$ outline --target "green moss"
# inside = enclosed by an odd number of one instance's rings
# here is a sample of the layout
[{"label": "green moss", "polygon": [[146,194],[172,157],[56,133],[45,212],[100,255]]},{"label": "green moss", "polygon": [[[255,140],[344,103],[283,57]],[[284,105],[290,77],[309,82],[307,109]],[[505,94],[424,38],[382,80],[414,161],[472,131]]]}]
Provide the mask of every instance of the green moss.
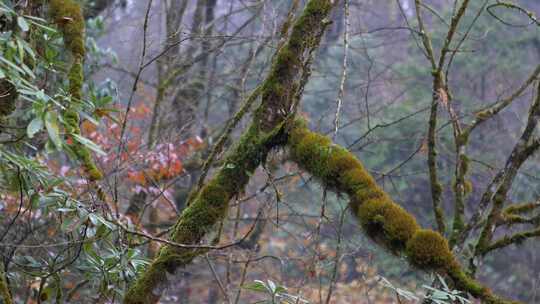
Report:
[{"label": "green moss", "polygon": [[49,12],[54,22],[63,34],[64,42],[67,47],[75,57],[79,56],[84,58],[85,52],[84,39],[85,23],[80,4],[72,0],[50,0],[49,5]]},{"label": "green moss", "polygon": [[462,146],[466,145],[469,139],[469,133],[467,132],[465,132],[461,134],[456,138],[456,145],[458,146]]},{"label": "green moss", "polygon": [[306,135],[310,132],[307,128],[306,122],[304,120],[296,119],[291,125],[290,131],[289,129],[288,132],[288,143],[289,145],[294,147],[301,143],[301,142]]},{"label": "green moss", "polygon": [[[504,304],[513,303],[494,296],[489,290],[466,275],[450,250],[447,240],[439,233],[431,230],[421,229],[413,216],[395,202],[377,185],[375,181],[353,154],[344,149],[332,144],[329,139],[323,136],[309,131],[303,122],[293,124],[289,137],[290,155],[292,159],[327,186],[333,186],[336,190],[346,192],[349,196],[352,209],[369,236],[389,250],[397,254],[405,252],[411,264],[422,269],[438,271],[451,277],[458,288],[465,291],[489,304]],[[440,194],[442,190],[441,186],[435,182],[434,191]],[[442,216],[442,208],[435,211]]]},{"label": "green moss", "polygon": [[288,87],[280,81],[280,79],[276,76],[272,76],[274,77],[269,78],[267,82],[266,81],[262,89],[262,93],[263,99],[268,100],[280,101],[283,98],[287,97],[287,89]]},{"label": "green moss", "polygon": [[147,272],[133,285],[129,289],[124,299],[124,303],[134,304],[157,303],[161,295],[161,293],[167,282],[167,276],[173,274],[176,268],[174,264],[189,260],[206,251],[205,249],[184,250],[180,250],[177,248],[165,246],[166,247],[162,247],[158,255],[147,269]]},{"label": "green moss", "polygon": [[462,216],[460,212],[457,216],[454,217],[454,220],[452,228],[451,242],[452,246],[454,244],[459,233],[465,229],[465,224],[463,216]]},{"label": "green moss", "polygon": [[519,214],[532,211],[533,210],[537,208],[539,208],[539,203],[533,202],[535,203],[527,203],[515,204],[511,205],[504,209],[502,213],[505,214]]},{"label": "green moss", "polygon": [[286,45],[280,50],[279,54],[276,58],[273,68],[274,70],[272,74],[275,78],[286,77],[293,72],[299,66],[298,55],[294,53],[288,45]]},{"label": "green moss", "polygon": [[330,154],[327,165],[329,169],[329,174],[331,174],[331,178],[338,178],[345,172],[353,170],[357,168],[362,168],[361,164],[355,156],[346,149],[338,146],[334,145]]},{"label": "green moss", "polygon": [[83,167],[88,177],[91,181],[95,181],[100,180],[104,177],[100,169],[96,166],[90,153],[88,149],[84,148],[85,149],[79,149],[80,153],[80,157],[82,164],[83,162]]},{"label": "green moss", "polygon": [[490,289],[484,286],[473,279],[469,276],[463,271],[461,266],[458,262],[454,260],[449,266],[450,268],[446,270],[447,275],[451,278],[458,289],[467,291],[470,294],[476,298],[482,299],[482,303],[487,304],[520,304],[520,302],[513,301],[500,298],[494,295]]},{"label": "green moss", "polygon": [[466,274],[462,270],[459,264],[456,262],[451,264],[448,274],[454,281],[458,287],[464,290],[468,290],[472,294],[476,296],[483,294],[490,293],[489,289],[486,288],[471,278]]},{"label": "green moss", "polygon": [[[261,162],[265,160],[268,152],[277,144],[283,142],[282,127],[278,126],[275,130],[265,134],[259,133],[257,125],[252,125],[241,138],[237,145],[227,157],[224,165],[210,181],[197,192],[188,207],[184,209],[178,221],[172,229],[170,240],[182,244],[199,244],[207,233],[215,228],[215,225],[225,218],[228,208],[228,202],[244,188],[251,175]],[[188,264],[191,260],[206,250],[205,248],[182,248],[171,246],[164,246],[158,256],[130,289],[126,295],[124,302],[129,304],[150,303],[155,303],[159,297],[153,294],[156,287],[166,283],[166,273],[173,273],[177,267]]]},{"label": "green moss", "polygon": [[[316,27],[315,22],[320,22],[322,16],[327,16],[332,7],[332,1],[324,0],[312,0],[307,3],[303,13],[296,22],[289,40],[289,46],[293,51],[313,46],[315,39],[312,35],[306,35],[307,32],[310,32]],[[306,39],[306,37],[310,37],[312,39]]]},{"label": "green moss", "polygon": [[355,200],[359,203],[366,200],[373,195],[367,195],[371,189],[374,189],[378,187],[375,181],[367,171],[363,167],[360,163],[359,166],[349,170],[344,171],[339,177],[339,181],[342,186],[344,191],[349,194],[350,198]]},{"label": "green moss", "polygon": [[407,243],[419,228],[414,217],[410,215],[407,211],[400,206],[392,202],[388,196],[384,195],[380,198],[376,199],[371,199],[362,203],[358,209],[358,215],[360,222],[370,237],[382,244],[392,251],[400,251],[404,249]]},{"label": "green moss", "polygon": [[291,131],[289,143],[291,159],[295,161],[301,166],[324,183],[328,187],[347,193],[350,197],[350,204],[353,211],[359,218],[362,225],[371,237],[378,241],[382,241],[386,247],[392,250],[400,250],[404,248],[406,243],[419,227],[414,217],[412,216],[400,206],[394,203],[388,195],[379,187],[371,176],[363,167],[360,161],[346,149],[333,144],[329,138],[310,131],[301,124],[297,124]]},{"label": "green moss", "polygon": [[465,194],[470,194],[473,190],[473,185],[471,181],[472,180],[465,180],[464,183],[464,190]]},{"label": "green moss", "polygon": [[71,134],[75,133],[78,134],[80,118],[79,119],[79,115],[76,110],[70,109],[66,109],[68,110],[64,111],[63,116],[64,124],[66,129],[66,133]]},{"label": "green moss", "polygon": [[[81,133],[79,125],[80,121],[79,115],[76,109],[75,102],[82,100],[82,91],[84,80],[83,67],[85,52],[84,40],[85,34],[85,23],[80,4],[73,0],[51,0],[49,3],[49,12],[54,22],[62,33],[65,45],[72,55],[72,63],[68,73],[69,87],[69,92],[71,96],[71,103],[67,105],[63,115],[65,129],[68,136],[74,134],[78,135]],[[78,159],[81,163],[88,178],[93,181],[102,179],[103,175],[96,165],[89,150],[83,145],[76,140],[72,139],[71,147]]]},{"label": "green moss", "polygon": [[[196,239],[201,238],[206,233],[211,230],[218,221],[223,218],[227,209],[227,201],[225,201],[225,197],[223,197],[219,200],[207,201],[203,199],[197,199],[185,209],[182,214],[182,218],[175,227],[174,231],[171,238],[174,242],[187,244]],[[225,193],[228,198],[230,194]]]},{"label": "green moss", "polygon": [[367,183],[363,183],[363,187],[355,192],[350,199],[352,204],[356,204],[360,205],[367,201],[375,199],[382,199],[384,198],[389,199],[385,193],[380,188],[373,179],[372,181]]},{"label": "green moss", "polygon": [[199,194],[198,200],[205,201],[211,206],[213,202],[219,202],[230,199],[230,193],[236,190],[235,184],[227,180],[225,172],[220,172],[214,179],[207,184]]},{"label": "green moss", "polygon": [[474,114],[477,120],[482,121],[487,119],[493,114],[488,110],[483,110],[485,111],[480,111]]},{"label": "green moss", "polygon": [[298,138],[297,143],[299,144],[291,146],[291,158],[317,178],[325,179],[329,171],[327,164],[332,151],[330,138],[311,132],[305,132],[301,138]]},{"label": "green moss", "polygon": [[[255,113],[253,121],[248,130],[244,133],[235,147],[225,159],[224,165],[210,181],[196,195],[189,207],[185,209],[173,230],[171,237],[173,241],[186,244],[200,244],[205,233],[225,216],[229,199],[238,194],[243,190],[254,171],[266,158],[268,152],[275,146],[283,145],[287,139],[284,133],[285,127],[291,107],[302,73],[298,64],[304,64],[308,58],[307,54],[312,50],[304,46],[317,40],[313,36],[320,36],[324,29],[323,19],[327,16],[334,2],[327,0],[310,0],[302,16],[295,22],[288,42],[279,50],[269,75],[261,87],[262,102]],[[125,303],[152,303],[156,302],[149,294],[153,293],[156,287],[164,281],[164,272],[186,265],[196,255],[197,251],[166,246],[157,258],[139,278],[126,295]],[[300,159],[317,150],[310,146],[301,146],[304,136],[297,138],[296,154]],[[305,157],[311,168],[324,168],[316,159]],[[313,139],[326,146],[331,142],[325,138],[314,137]],[[327,174],[320,172],[321,178]]]},{"label": "green moss", "polygon": [[432,183],[433,191],[433,195],[439,198],[443,191],[443,187],[442,184],[436,181]]},{"label": "green moss", "polygon": [[75,58],[68,75],[69,85],[69,91],[73,99],[79,102],[82,98],[82,89],[84,77],[83,74],[83,67],[81,58]]},{"label": "green moss", "polygon": [[[361,169],[361,164],[354,155],[343,148],[332,144],[328,137],[316,133],[310,132],[304,128],[296,128],[291,133],[290,142],[290,157],[316,177],[321,179],[329,186],[334,186],[339,183],[339,179],[344,172],[350,171],[360,167]],[[351,179],[350,184],[355,183]]]},{"label": "green moss", "polygon": [[470,162],[469,158],[465,155],[461,155],[460,157],[461,161],[461,171],[463,174],[464,175],[468,172],[469,168],[469,164]]},{"label": "green moss", "polygon": [[451,252],[447,240],[437,232],[425,229],[419,229],[407,243],[406,249],[406,253],[411,264],[425,270],[434,270],[449,269],[454,260],[453,254]]}]

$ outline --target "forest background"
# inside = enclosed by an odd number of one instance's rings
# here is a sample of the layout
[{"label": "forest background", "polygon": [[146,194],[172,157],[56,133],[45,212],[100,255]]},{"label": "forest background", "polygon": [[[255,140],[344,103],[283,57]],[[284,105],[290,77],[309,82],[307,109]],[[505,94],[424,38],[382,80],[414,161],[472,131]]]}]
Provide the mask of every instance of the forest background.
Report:
[{"label": "forest background", "polygon": [[[70,1],[3,1],[0,5],[0,99],[2,120],[0,126],[1,213],[0,246],[3,282],[15,303],[118,303],[156,255],[193,193],[217,172],[247,126],[257,94],[306,3],[302,1],[221,1],[215,0],[81,1],[84,14],[81,20],[69,14]],[[324,134],[356,155],[386,193],[416,217],[417,223],[447,236],[462,264],[497,295],[527,303],[540,303],[540,207],[537,116],[540,66],[540,2],[533,0],[506,2],[495,1],[399,0],[394,1],[340,0],[323,21],[328,24],[306,72],[306,83],[301,82],[299,114],[312,130]],[[425,297],[436,303],[476,301],[458,292],[448,277],[416,269],[402,256],[396,257],[364,234],[344,195],[333,191],[288,158],[288,148],[279,148],[252,174],[248,186],[230,201],[228,214],[205,240],[214,247],[174,274],[164,273],[170,285],[161,291],[161,303],[281,303],[418,303]],[[436,86],[438,74],[430,59],[438,59],[439,51],[448,55],[441,71],[443,86]],[[504,193],[504,207],[492,223],[489,210],[497,210],[496,193]],[[70,36],[80,21],[85,24],[84,42]],[[488,226],[489,242],[482,244],[482,225]],[[455,223],[477,220],[473,228]],[[522,142],[533,150],[519,153]],[[446,41],[452,30],[456,33],[447,46]],[[60,13],[54,14],[55,3],[60,3]],[[515,154],[522,155],[522,161],[512,161]],[[71,121],[76,112],[78,128]]]}]

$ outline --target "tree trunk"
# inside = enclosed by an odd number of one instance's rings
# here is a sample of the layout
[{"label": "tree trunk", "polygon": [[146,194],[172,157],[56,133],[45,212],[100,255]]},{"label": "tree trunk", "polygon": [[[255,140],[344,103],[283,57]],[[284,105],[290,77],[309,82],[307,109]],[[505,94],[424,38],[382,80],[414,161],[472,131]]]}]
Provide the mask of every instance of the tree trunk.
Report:
[{"label": "tree trunk", "polygon": [[[286,44],[279,49],[271,70],[263,83],[261,104],[255,113],[252,123],[241,137],[237,145],[226,158],[223,166],[216,174],[200,191],[189,207],[185,209],[173,229],[170,240],[180,244],[200,244],[207,233],[226,216],[229,200],[243,190],[253,172],[266,158],[269,151],[277,145],[282,145],[285,139],[283,125],[291,110],[302,82],[302,68],[309,62],[313,49],[317,47],[328,23],[326,19],[334,3],[330,0],[312,0],[307,3],[303,13],[297,20]],[[189,263],[198,255],[209,250],[205,248],[182,248],[177,246],[165,245],[159,254],[130,288],[125,296],[124,303],[131,304],[157,303],[168,283],[166,278],[177,269]]]}]

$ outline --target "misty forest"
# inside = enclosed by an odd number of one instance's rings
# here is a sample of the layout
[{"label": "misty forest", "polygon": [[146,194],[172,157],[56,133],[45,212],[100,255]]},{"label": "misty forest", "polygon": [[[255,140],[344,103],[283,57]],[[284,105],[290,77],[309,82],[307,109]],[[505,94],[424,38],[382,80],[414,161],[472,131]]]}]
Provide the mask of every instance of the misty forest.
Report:
[{"label": "misty forest", "polygon": [[540,304],[540,0],[0,0],[0,304],[82,303],[339,304]]}]

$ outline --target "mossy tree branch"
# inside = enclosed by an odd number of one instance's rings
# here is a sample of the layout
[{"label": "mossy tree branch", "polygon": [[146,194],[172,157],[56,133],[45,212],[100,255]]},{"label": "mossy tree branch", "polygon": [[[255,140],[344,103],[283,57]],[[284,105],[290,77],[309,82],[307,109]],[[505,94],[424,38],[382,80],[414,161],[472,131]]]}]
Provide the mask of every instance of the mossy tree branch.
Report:
[{"label": "mossy tree branch", "polygon": [[540,201],[536,201],[538,202],[515,204],[511,205],[503,209],[501,213],[501,219],[498,223],[498,226],[502,226],[504,225],[509,226],[517,224],[531,224],[535,226],[540,227],[540,213],[535,214],[531,215],[533,212],[540,208]]},{"label": "mossy tree branch", "polygon": [[540,226],[540,214],[538,214],[534,216],[527,217],[527,216],[511,214],[506,214],[503,212],[501,220],[497,223],[497,227],[504,226],[510,226],[520,224],[527,224],[531,225]]},{"label": "mossy tree branch", "polygon": [[480,202],[480,206],[484,205],[488,202],[493,201],[493,207],[488,216],[475,249],[476,255],[483,255],[492,238],[498,220],[502,215],[504,204],[507,200],[507,195],[520,168],[527,159],[540,148],[540,139],[532,140],[533,135],[540,119],[540,80],[537,86],[536,97],[530,108],[526,126],[519,139],[515,145],[504,167],[496,176],[482,197]]},{"label": "mossy tree branch", "polygon": [[[226,158],[223,166],[201,189],[191,203],[184,211],[172,229],[171,241],[182,244],[200,244],[208,232],[212,231],[216,224],[224,219],[228,209],[228,202],[243,190],[255,169],[265,160],[268,153],[274,146],[284,144],[284,124],[290,113],[303,76],[302,68],[309,59],[313,49],[318,47],[321,35],[328,23],[326,19],[335,2],[330,0],[310,0],[301,15],[294,24],[289,38],[276,54],[273,65],[261,88],[261,104],[255,113],[252,123],[241,137],[237,145]],[[167,274],[172,274],[176,269],[185,265],[206,250],[202,249],[184,249],[165,245],[154,260],[132,285],[124,299],[125,304],[154,303],[158,301],[163,290],[167,285]]]},{"label": "mossy tree branch", "polygon": [[510,105],[519,97],[524,93],[531,84],[540,77],[540,64],[535,67],[535,68],[521,86],[513,92],[507,97],[501,99],[493,103],[488,106],[476,111],[475,118],[468,127],[464,133],[470,134],[476,127],[493,117],[504,109]]},{"label": "mossy tree branch", "polygon": [[540,237],[540,228],[538,228],[533,230],[516,233],[510,236],[505,236],[499,240],[495,241],[491,244],[483,248],[482,254],[486,254],[494,250],[498,249],[514,244],[518,245],[525,241],[525,240],[529,238]]},{"label": "mossy tree branch", "polygon": [[[234,129],[241,120],[249,111],[255,101],[257,100],[261,93],[262,86],[258,86],[246,97],[240,108],[231,118],[227,123],[224,130],[203,165],[196,187],[193,191],[198,191],[202,186],[209,170],[217,155],[221,153],[225,147],[226,142]],[[295,13],[299,5],[299,1],[295,0],[292,4],[286,19],[281,26],[280,32],[283,38],[278,45],[279,50],[287,40],[286,38],[288,34],[289,29],[293,22]],[[254,54],[248,58],[249,63],[255,55]],[[247,69],[248,63],[241,68],[243,69]],[[256,52],[263,50],[260,46]],[[244,78],[241,82],[246,80]]]},{"label": "mossy tree branch", "polygon": [[[80,119],[76,104],[82,100],[82,89],[84,81],[83,68],[85,53],[85,22],[80,4],[73,0],[51,0],[49,3],[49,12],[52,19],[62,33],[66,49],[71,53],[72,61],[68,74],[69,86],[69,91],[71,99],[64,112],[65,130],[67,135],[80,135]],[[89,149],[79,142],[75,138],[71,138],[72,142],[70,145],[74,153],[82,165],[89,179],[93,181],[98,180],[102,178],[102,174],[95,164]]]},{"label": "mossy tree branch", "polygon": [[410,264],[420,269],[428,271],[435,271],[451,278],[457,288],[489,304],[500,304],[517,303],[499,298],[488,289],[471,278],[463,271],[462,267],[450,250],[447,240],[440,233],[426,229],[421,229],[417,223],[415,217],[393,201],[387,193],[380,188],[358,159],[346,149],[332,143],[330,139],[322,135],[309,131],[301,122],[297,122],[290,132],[288,143],[290,158],[323,183],[328,188],[348,195],[351,209],[368,235],[375,241],[397,255],[406,254]]},{"label": "mossy tree branch", "polygon": [[[427,139],[428,155],[428,167],[432,201],[434,213],[438,231],[444,233],[446,229],[443,210],[441,205],[442,201],[442,191],[443,189],[438,176],[436,142],[436,136],[438,109],[439,103],[442,97],[440,93],[445,92],[445,84],[442,71],[442,66],[438,65],[435,57],[431,39],[425,26],[421,9],[424,4],[422,0],[415,0],[415,6],[417,19],[419,26],[419,30],[426,56],[430,63],[433,77],[433,90],[428,127]],[[444,53],[442,53],[439,62],[444,64]],[[449,35],[454,31],[449,30]],[[446,42],[449,43],[448,37]]]},{"label": "mossy tree branch", "polygon": [[[465,178],[468,168],[468,160],[465,151],[465,145],[460,139],[462,135],[462,127],[452,107],[452,96],[449,91],[447,75],[449,67],[448,66],[444,78],[443,73],[445,66],[446,57],[450,51],[450,46],[458,29],[459,24],[468,8],[470,1],[464,0],[452,16],[450,25],[445,38],[444,43],[441,49],[436,72],[433,73],[434,83],[433,87],[434,93],[434,103],[442,102],[447,108],[451,118],[455,142],[456,157],[454,193],[455,197],[454,206],[454,216],[451,235],[456,235],[464,228],[465,205],[464,201],[465,197]],[[443,210],[435,211],[438,217],[443,216]],[[438,224],[444,220],[437,218]],[[434,126],[430,123],[430,130]],[[465,34],[462,39],[466,38],[467,34]],[[442,208],[439,203],[439,208]]]},{"label": "mossy tree branch", "polygon": [[526,9],[516,4],[510,2],[502,1],[497,1],[497,3],[492,4],[487,7],[487,12],[493,17],[499,21],[506,25],[513,26],[515,26],[514,25],[505,21],[494,13],[493,9],[497,7],[502,7],[508,9],[514,10],[518,12],[526,15],[530,20],[530,24],[535,24],[540,27],[540,21],[533,12]]},{"label": "mossy tree branch", "polygon": [[514,204],[507,207],[503,210],[503,213],[508,214],[521,214],[530,212],[535,210],[540,207],[540,201],[535,201],[537,202],[534,202]]},{"label": "mossy tree branch", "polygon": [[[519,88],[507,97],[495,102],[481,110],[475,113],[475,118],[470,125],[465,128],[457,139],[458,151],[464,151],[469,139],[470,135],[475,128],[484,122],[488,120],[513,103],[513,101],[523,94],[528,87],[537,79],[540,74],[540,64],[535,69]],[[452,236],[452,245],[462,245],[470,233],[481,221],[482,213],[488,206],[491,201],[489,198],[493,193],[490,189],[495,189],[500,180],[500,176],[496,176],[492,181],[488,187],[478,206],[465,227],[459,231],[455,231]]]}]

